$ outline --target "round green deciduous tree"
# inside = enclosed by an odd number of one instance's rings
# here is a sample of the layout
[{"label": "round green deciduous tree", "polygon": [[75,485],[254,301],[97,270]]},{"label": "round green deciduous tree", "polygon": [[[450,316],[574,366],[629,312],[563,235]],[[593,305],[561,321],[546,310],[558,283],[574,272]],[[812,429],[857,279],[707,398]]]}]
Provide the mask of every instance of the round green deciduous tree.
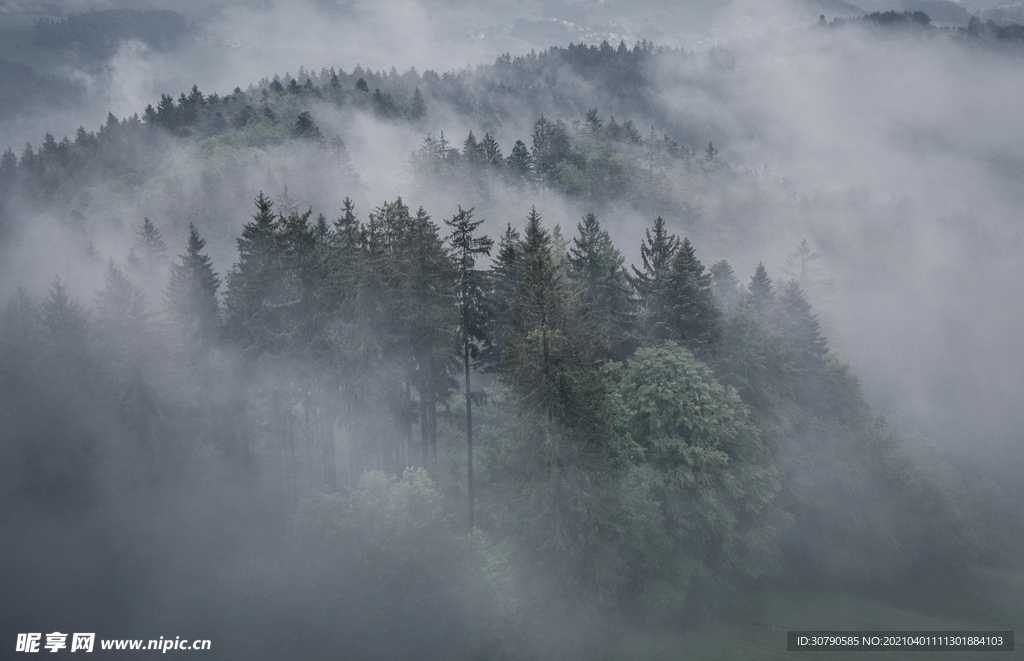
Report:
[{"label": "round green deciduous tree", "polygon": [[651,496],[661,504],[667,545],[642,591],[653,607],[680,607],[683,601],[705,601],[705,590],[721,593],[722,588],[762,574],[774,560],[785,515],[774,505],[780,483],[759,435],[735,389],[717,383],[711,371],[687,349],[671,342],[637,351],[621,373],[620,390],[629,414],[628,430],[633,439],[641,448]]}]

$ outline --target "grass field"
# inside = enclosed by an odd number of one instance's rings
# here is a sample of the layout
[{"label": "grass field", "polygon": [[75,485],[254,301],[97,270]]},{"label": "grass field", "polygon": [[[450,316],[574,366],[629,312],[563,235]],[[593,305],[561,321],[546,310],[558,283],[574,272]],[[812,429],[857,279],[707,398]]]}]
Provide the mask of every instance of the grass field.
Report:
[{"label": "grass field", "polygon": [[1024,634],[1024,571],[1003,571],[976,569],[971,572],[970,582],[961,587],[926,588],[916,594],[896,597],[863,596],[837,593],[779,592],[763,594],[751,605],[746,613],[682,631],[651,629],[628,632],[601,661],[640,659],[647,661],[704,660],[711,661],[797,659],[804,661],[846,659],[975,660],[1024,659],[1024,643],[1016,640],[1014,652],[786,652],[786,631],[795,630],[1014,630],[1017,636]]}]

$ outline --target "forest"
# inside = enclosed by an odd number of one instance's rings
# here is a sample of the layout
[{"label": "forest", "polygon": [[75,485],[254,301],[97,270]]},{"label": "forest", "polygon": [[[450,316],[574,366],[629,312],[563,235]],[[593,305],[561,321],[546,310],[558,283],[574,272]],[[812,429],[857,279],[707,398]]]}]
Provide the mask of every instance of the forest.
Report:
[{"label": "forest", "polygon": [[[745,57],[723,46],[699,54],[646,42],[555,47],[446,73],[355,68],[272,74],[229,93],[167,92],[119,119],[113,112],[95,132],[84,128],[0,155],[0,256],[3,264],[0,317],[0,637],[32,629],[109,632],[109,638],[178,634],[214,640],[217,658],[642,659],[648,647],[623,648],[620,641],[657,627],[696,632],[722,622],[761,622],[757,615],[793,595],[841,595],[935,613],[907,602],[965,601],[995,593],[1004,608],[1004,588],[984,588],[979,577],[1015,571],[1024,539],[1020,481],[994,470],[1020,458],[1019,446],[995,453],[950,450],[992,410],[975,404],[957,372],[987,335],[923,375],[939,392],[926,422],[867,389],[854,363],[834,343],[856,339],[860,324],[886,324],[844,297],[930,279],[928,287],[979,301],[1014,290],[999,268],[1021,261],[1021,236],[1013,228],[952,212],[938,219],[942,239],[968,254],[973,274],[922,248],[922,212],[905,199],[878,200],[858,189],[807,192],[663,100],[678,81],[707,89],[733,74]],[[953,51],[1012,58],[1022,28],[973,19],[967,29],[934,28],[924,12],[875,13],[805,28],[811,39],[918,39],[922,30]],[[39,21],[34,37],[47,48],[70,44],[107,54],[123,38],[158,30],[154,48],[174,48],[189,34],[185,19],[174,11],[71,14],[63,23]],[[975,610],[1001,630],[1020,622],[1020,610]],[[766,624],[743,629],[753,650],[765,651]],[[379,186],[379,170],[401,170],[393,185]]]}]

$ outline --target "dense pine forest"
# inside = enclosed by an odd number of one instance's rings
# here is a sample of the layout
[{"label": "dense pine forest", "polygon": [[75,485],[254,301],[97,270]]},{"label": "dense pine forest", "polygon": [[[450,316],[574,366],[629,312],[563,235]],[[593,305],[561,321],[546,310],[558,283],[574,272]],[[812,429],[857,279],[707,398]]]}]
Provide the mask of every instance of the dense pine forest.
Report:
[{"label": "dense pine forest", "polygon": [[[921,594],[922,586],[976,589],[976,569],[1013,566],[1024,538],[1019,483],[985,471],[1000,460],[947,450],[946,439],[976,432],[987,413],[950,374],[972,358],[968,349],[927,373],[949,409],[889,419],[827,336],[850,337],[862,320],[844,296],[911,281],[978,300],[1016,285],[921,260],[921,211],[905,198],[878,199],[859,189],[809,192],[766,165],[750,167],[745,144],[663,101],[676,82],[707,91],[733,74],[742,55],[722,46],[704,52],[605,43],[547,50],[449,72],[326,68],[273,75],[230,93],[166,92],[133,115],[5,151],[0,159],[0,218],[5,304],[0,321],[0,591],[0,636],[49,627],[141,638],[180,632],[216,641],[220,658],[520,658],[604,658],[623,632],[660,624],[688,631],[753,612],[773,594]],[[979,22],[959,30],[933,27],[923,12],[888,12],[810,25],[811,38],[945,39],[943,48],[1016,59],[1021,26]],[[993,268],[1020,263],[1020,233],[952,211],[938,219],[942,240]],[[84,15],[35,24],[39,43],[108,51],[116,45]],[[126,12],[110,32],[157,30],[151,41],[172,49],[190,30],[174,12]],[[382,169],[400,172],[390,189],[372,183]]]}]

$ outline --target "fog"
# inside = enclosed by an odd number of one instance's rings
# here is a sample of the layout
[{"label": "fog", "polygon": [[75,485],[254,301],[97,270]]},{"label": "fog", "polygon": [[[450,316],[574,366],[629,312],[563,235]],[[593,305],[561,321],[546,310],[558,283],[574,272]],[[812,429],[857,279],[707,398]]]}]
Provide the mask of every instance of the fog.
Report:
[{"label": "fog", "polygon": [[[977,571],[1020,571],[1020,521],[994,532],[1024,504],[1017,468],[1024,457],[1024,351],[1020,347],[1024,151],[1022,41],[993,37],[998,26],[1024,19],[1022,7],[982,2],[905,1],[525,2],[266,0],[217,4],[81,0],[65,10],[172,9],[189,20],[189,37],[171,50],[128,39],[102,59],[72,49],[30,64],[80,87],[76,102],[31,103],[0,122],[0,148],[74,135],[80,125],[109,142],[55,176],[42,165],[4,183],[0,235],[0,298],[9,304],[4,329],[4,529],[0,646],[26,630],[99,631],[98,638],[182,635],[213,639],[215,658],[329,657],[341,646],[355,658],[594,658],[651,626],[689,632],[771,610],[772,589],[873,590],[886,581],[915,596],[905,577],[947,574],[955,588],[1020,605],[1005,586],[984,588]],[[833,353],[803,364],[751,292],[745,305],[722,302],[721,336],[661,336],[640,310],[630,351],[616,356],[614,330],[593,343],[621,365],[573,373],[548,392],[547,334],[543,370],[527,361],[530,333],[516,326],[517,301],[497,303],[473,378],[479,481],[477,531],[466,535],[465,414],[461,355],[433,358],[448,335],[422,336],[427,312],[393,331],[390,318],[418,280],[401,268],[355,285],[347,266],[286,270],[262,303],[243,314],[244,253],[260,193],[274,202],[279,237],[294,223],[334,222],[350,200],[368,238],[375,222],[423,207],[446,237],[446,220],[471,207],[496,247],[477,266],[507,275],[498,249],[507,225],[524,234],[532,207],[553,237],[560,286],[580,286],[569,264],[580,219],[593,212],[630,268],[645,269],[644,232],[661,216],[668,232],[690,239],[704,268],[727,259],[744,289],[762,263],[781,302],[785,281],[797,277]],[[645,438],[642,368],[655,380],[661,363],[688,370],[689,385],[741,412],[706,424],[730,462],[720,486],[673,510],[673,491],[658,479],[660,445]],[[198,230],[219,280],[220,330],[182,331],[168,278],[189,240],[190,224]],[[562,122],[572,148],[562,171],[538,165],[524,178],[435,147],[442,134],[459,151],[468,134],[493,136],[507,160],[517,139],[534,147],[539,117]],[[599,355],[582,339],[606,321],[574,322],[592,313],[578,291],[553,307],[567,364]],[[184,128],[154,126],[145,109],[194,87],[223,104]],[[77,343],[46,329],[56,276],[93,326]],[[120,276],[139,289],[138,328],[110,311]],[[930,27],[845,19],[886,10],[929,12]],[[144,217],[156,223],[168,250],[147,261],[139,231]],[[607,43],[587,61],[546,48]],[[562,409],[550,403],[589,380],[602,384]],[[814,255],[811,274],[802,279],[794,252],[805,239]],[[49,16],[49,9],[14,1],[1,6],[16,16]],[[794,367],[773,378],[756,376],[783,352]],[[970,626],[1006,630],[1006,616],[971,615]],[[329,234],[319,251],[341,250],[342,220]],[[964,30],[971,15],[993,21],[980,35]],[[628,121],[638,137],[598,137]],[[414,89],[426,98],[423,116],[412,114]],[[263,336],[247,326],[280,314]],[[315,124],[315,138],[302,134],[300,111]],[[488,364],[489,343],[506,353]]]}]

